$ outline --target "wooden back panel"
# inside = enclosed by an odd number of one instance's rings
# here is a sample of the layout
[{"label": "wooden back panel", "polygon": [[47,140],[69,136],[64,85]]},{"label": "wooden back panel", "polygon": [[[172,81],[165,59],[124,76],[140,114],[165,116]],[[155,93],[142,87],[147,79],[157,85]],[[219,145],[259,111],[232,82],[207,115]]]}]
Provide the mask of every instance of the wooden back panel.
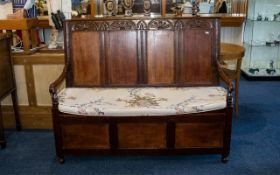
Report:
[{"label": "wooden back panel", "polygon": [[67,87],[81,87],[134,86],[186,86],[217,85],[218,81],[217,69],[215,60],[218,58],[220,39],[220,24],[218,18],[208,17],[168,18],[119,18],[115,18],[74,20],[66,21],[65,26],[65,45],[67,73],[66,83]]}]

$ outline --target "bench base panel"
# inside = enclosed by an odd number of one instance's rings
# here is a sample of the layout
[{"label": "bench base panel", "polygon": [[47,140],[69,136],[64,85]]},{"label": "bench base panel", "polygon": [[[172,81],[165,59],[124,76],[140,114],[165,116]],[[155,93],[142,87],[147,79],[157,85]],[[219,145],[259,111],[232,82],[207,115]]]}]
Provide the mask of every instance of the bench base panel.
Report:
[{"label": "bench base panel", "polygon": [[230,136],[226,131],[228,126],[225,110],[210,112],[175,116],[137,117],[98,117],[78,116],[59,113],[59,117],[54,117],[55,138],[57,155],[61,163],[64,162],[64,155],[151,155],[196,154],[222,154],[222,160],[229,155],[229,145],[228,141]]}]

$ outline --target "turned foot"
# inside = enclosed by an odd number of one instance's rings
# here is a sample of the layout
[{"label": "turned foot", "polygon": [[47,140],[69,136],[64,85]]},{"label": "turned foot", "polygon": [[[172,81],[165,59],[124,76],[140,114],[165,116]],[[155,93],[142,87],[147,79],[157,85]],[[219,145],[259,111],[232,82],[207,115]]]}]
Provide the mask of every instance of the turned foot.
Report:
[{"label": "turned foot", "polygon": [[61,164],[63,164],[65,160],[64,159],[63,157],[57,157],[58,162]]},{"label": "turned foot", "polygon": [[222,155],[221,162],[223,163],[227,163],[229,159],[227,158],[229,157],[223,157]]},{"label": "turned foot", "polygon": [[1,149],[5,149],[6,147],[6,143],[5,142],[0,144],[1,148]]}]

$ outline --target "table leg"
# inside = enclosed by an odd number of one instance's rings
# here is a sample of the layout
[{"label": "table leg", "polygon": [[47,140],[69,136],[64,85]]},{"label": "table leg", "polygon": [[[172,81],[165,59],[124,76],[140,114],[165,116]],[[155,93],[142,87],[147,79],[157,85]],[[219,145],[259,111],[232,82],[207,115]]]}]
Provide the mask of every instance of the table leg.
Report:
[{"label": "table leg", "polygon": [[24,51],[29,51],[30,49],[30,35],[28,30],[22,30],[22,38]]},{"label": "table leg", "polygon": [[17,131],[20,131],[21,129],[21,124],[19,116],[18,107],[18,102],[16,93],[16,89],[11,92],[11,93],[13,105],[14,115],[15,115],[16,127]]},{"label": "table leg", "polygon": [[0,106],[0,145],[3,150],[6,146],[6,143],[4,135],[4,131],[3,122],[2,116],[1,103]]},{"label": "table leg", "polygon": [[32,48],[34,48],[38,46],[39,45],[38,38],[38,32],[36,28],[35,29],[31,29],[31,38]]}]

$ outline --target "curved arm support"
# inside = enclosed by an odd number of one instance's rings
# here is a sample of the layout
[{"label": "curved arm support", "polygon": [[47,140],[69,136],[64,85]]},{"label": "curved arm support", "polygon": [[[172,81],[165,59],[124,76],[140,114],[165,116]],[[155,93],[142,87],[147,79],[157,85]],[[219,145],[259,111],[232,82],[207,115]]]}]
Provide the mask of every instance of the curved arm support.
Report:
[{"label": "curved arm support", "polygon": [[218,71],[219,75],[224,82],[226,83],[228,92],[227,97],[227,102],[228,106],[232,106],[233,104],[233,100],[232,95],[233,89],[234,91],[232,80],[229,78],[228,77],[224,72],[222,69],[221,65],[218,60],[217,63]]},{"label": "curved arm support", "polygon": [[49,87],[49,91],[52,97],[52,102],[54,106],[57,105],[58,105],[58,101],[57,90],[58,86],[61,85],[61,84],[65,78],[66,74],[66,67],[64,67],[63,71],[57,79],[52,83],[51,83]]}]

